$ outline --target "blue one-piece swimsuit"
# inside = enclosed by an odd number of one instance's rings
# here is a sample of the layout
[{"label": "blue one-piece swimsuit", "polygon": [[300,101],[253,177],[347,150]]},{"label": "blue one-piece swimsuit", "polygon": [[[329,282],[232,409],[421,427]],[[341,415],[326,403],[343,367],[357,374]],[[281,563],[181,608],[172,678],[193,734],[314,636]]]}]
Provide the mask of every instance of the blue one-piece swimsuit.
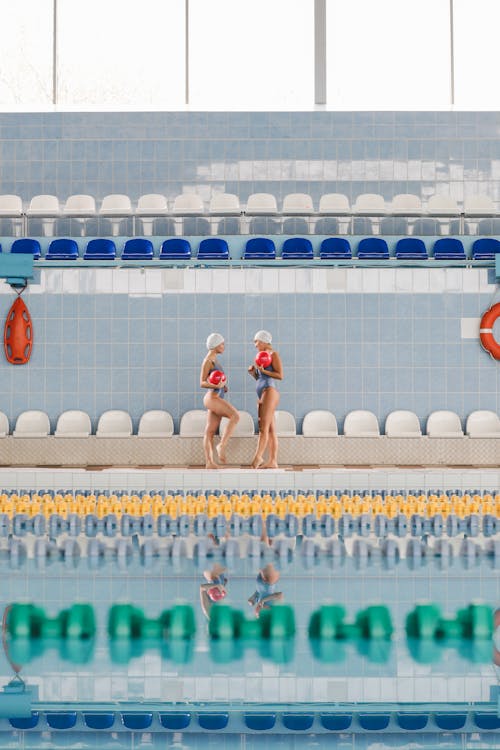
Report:
[{"label": "blue one-piece swimsuit", "polygon": [[[215,393],[216,393],[220,396],[218,397],[224,398],[224,392],[225,394],[224,388],[219,388],[221,389],[213,389]],[[223,373],[223,370],[218,366],[214,366],[209,372],[207,378],[207,380],[210,374],[216,370]]]},{"label": "blue one-piece swimsuit", "polygon": [[[266,375],[258,370],[258,376],[256,382],[256,391],[259,401],[262,397],[263,391],[267,388],[276,388],[275,380]],[[270,371],[274,371],[272,364],[265,368],[265,370]]]}]

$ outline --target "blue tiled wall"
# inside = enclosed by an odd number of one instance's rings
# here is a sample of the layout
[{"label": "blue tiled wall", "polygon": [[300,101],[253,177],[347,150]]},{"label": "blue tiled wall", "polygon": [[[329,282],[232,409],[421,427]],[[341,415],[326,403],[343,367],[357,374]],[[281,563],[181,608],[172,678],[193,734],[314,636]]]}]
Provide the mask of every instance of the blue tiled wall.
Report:
[{"label": "blue tiled wall", "polygon": [[[492,290],[465,294],[465,287],[441,294],[394,294],[382,285],[376,293],[352,287],[343,295],[286,287],[276,296],[271,286],[227,289],[232,293],[215,295],[198,287],[178,293],[159,285],[157,294],[143,296],[119,287],[110,295],[96,292],[95,281],[77,292],[49,285],[27,296],[35,323],[35,348],[30,366],[16,368],[0,362],[0,389],[3,410],[13,419],[25,408],[47,409],[53,422],[63,409],[84,408],[95,418],[107,408],[126,408],[136,420],[148,408],[168,408],[177,420],[182,412],[202,405],[197,380],[206,334],[219,329],[228,337],[228,353],[224,360],[230,376],[231,395],[236,405],[255,413],[255,398],[245,369],[252,356],[251,337],[262,325],[273,330],[287,370],[281,405],[301,418],[312,407],[330,408],[341,420],[349,409],[372,408],[382,421],[391,408],[411,408],[424,420],[433,408],[451,408],[463,416],[477,408],[499,409],[500,368],[481,351],[477,340],[459,338],[461,317],[477,317],[490,305]],[[91,193],[98,199],[109,193],[127,193],[134,199],[143,193],[160,192],[172,200],[179,192],[197,190],[207,202],[213,191],[235,192],[243,202],[252,192],[273,192],[279,199],[293,191],[311,193],[316,207],[323,192],[343,192],[351,199],[363,192],[381,193],[389,200],[395,193],[414,192],[424,199],[435,192],[450,192],[458,201],[468,194],[482,192],[500,200],[500,113],[476,112],[149,113],[97,113],[0,114],[0,192],[19,194],[26,201],[40,193],[57,194],[62,200],[74,193]],[[2,294],[0,313],[5,316],[11,299]]]},{"label": "blue tiled wall", "polygon": [[425,198],[436,191],[449,192],[460,201],[466,193],[485,192],[500,199],[500,142],[498,138],[500,112],[322,112],[228,113],[224,112],[107,113],[0,114],[0,192],[19,194],[26,200],[39,193],[55,194],[64,199],[73,193],[90,193],[101,199],[107,193],[127,193],[133,198],[149,192],[160,192],[171,198],[187,189],[196,189],[208,201],[213,190],[237,193],[244,202],[250,193],[264,191],[281,196],[294,191],[310,193],[316,203],[323,192],[343,192],[351,198],[362,192],[382,193],[387,200],[397,193],[413,192]]},{"label": "blue tiled wall", "polygon": [[[263,327],[272,331],[287,374],[281,386],[281,408],[293,412],[300,422],[307,411],[317,408],[332,409],[342,425],[346,412],[360,407],[374,411],[382,423],[392,409],[412,409],[424,422],[433,409],[452,409],[464,418],[476,408],[500,410],[500,366],[481,349],[477,335],[462,339],[461,319],[475,319],[478,331],[480,314],[490,306],[493,286],[486,283],[487,271],[461,269],[349,270],[325,271],[308,269],[188,270],[105,270],[46,269],[40,283],[25,295],[34,323],[34,350],[28,366],[12,366],[0,357],[1,409],[13,419],[27,408],[47,410],[54,424],[59,413],[69,408],[84,408],[95,420],[106,408],[128,409],[136,423],[145,409],[168,409],[177,421],[185,411],[203,407],[198,381],[200,364],[205,352],[205,337],[213,330],[223,332],[228,348],[221,361],[228,375],[232,403],[256,416],[255,386],[246,371],[254,356],[253,334]],[[0,320],[5,317],[14,295],[0,294]]]}]

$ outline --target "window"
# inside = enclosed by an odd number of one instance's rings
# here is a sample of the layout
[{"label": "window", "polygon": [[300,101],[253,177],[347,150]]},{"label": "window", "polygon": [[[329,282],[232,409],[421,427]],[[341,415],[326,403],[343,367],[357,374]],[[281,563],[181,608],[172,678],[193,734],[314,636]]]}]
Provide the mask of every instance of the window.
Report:
[{"label": "window", "polygon": [[0,105],[5,109],[18,106],[34,105],[38,107],[45,107],[52,102],[53,10],[52,0],[0,0],[2,35],[0,50]]},{"label": "window", "polygon": [[327,0],[327,102],[332,106],[361,108],[402,107],[431,107],[449,104],[450,99],[450,55],[449,0],[418,0],[414,2],[398,0]]},{"label": "window", "polygon": [[58,0],[58,104],[109,106],[164,107],[183,105],[185,100],[185,27],[184,0],[86,0],[80,3],[73,0]]},{"label": "window", "polygon": [[263,108],[312,106],[314,96],[314,0],[209,0],[189,0],[190,15],[189,30],[190,103],[194,106],[221,105],[225,108]]},{"label": "window", "polygon": [[498,107],[500,103],[500,93],[495,75],[498,69],[498,31],[500,23],[500,3],[496,0],[454,0],[454,36],[455,104],[465,106]]}]

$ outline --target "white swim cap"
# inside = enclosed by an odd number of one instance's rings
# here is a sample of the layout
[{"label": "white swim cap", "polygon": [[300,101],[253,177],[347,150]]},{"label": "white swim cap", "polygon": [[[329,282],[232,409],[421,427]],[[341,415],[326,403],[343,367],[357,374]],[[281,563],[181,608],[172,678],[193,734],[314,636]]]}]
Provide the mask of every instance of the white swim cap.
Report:
[{"label": "white swim cap", "polygon": [[224,342],[224,337],[220,334],[215,332],[210,334],[207,338],[206,343],[207,350],[212,350],[214,349]]},{"label": "white swim cap", "polygon": [[254,341],[259,341],[266,344],[271,344],[272,340],[272,336],[271,333],[265,330],[261,330],[257,332],[256,332],[254,336]]}]

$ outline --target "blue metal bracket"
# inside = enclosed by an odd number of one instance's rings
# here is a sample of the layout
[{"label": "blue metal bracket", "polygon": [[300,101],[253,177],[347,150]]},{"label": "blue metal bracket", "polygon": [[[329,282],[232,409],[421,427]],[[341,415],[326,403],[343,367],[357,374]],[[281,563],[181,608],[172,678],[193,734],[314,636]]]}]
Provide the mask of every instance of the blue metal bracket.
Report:
[{"label": "blue metal bracket", "polygon": [[495,256],[495,269],[496,279],[499,283],[500,281],[500,253],[496,253]]},{"label": "blue metal bracket", "polygon": [[32,712],[32,701],[38,700],[38,686],[28,685],[19,679],[15,679],[3,687],[0,693],[0,718],[14,717],[25,718],[30,717]]},{"label": "blue metal bracket", "polygon": [[33,279],[33,256],[30,254],[22,254],[0,253],[0,278],[4,278],[10,284],[14,286],[25,286],[28,280]]}]

